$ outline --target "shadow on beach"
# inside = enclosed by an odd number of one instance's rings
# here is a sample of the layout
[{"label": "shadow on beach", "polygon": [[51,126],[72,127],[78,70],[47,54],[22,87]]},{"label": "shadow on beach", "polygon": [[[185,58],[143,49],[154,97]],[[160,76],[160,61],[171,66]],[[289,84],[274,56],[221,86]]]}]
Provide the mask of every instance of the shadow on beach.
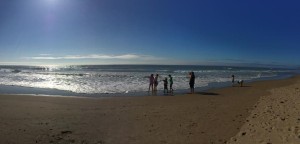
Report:
[{"label": "shadow on beach", "polygon": [[237,85],[232,87],[251,87],[253,86],[245,85],[241,86]]},{"label": "shadow on beach", "polygon": [[208,92],[196,92],[195,94],[208,95],[220,95],[218,93]]}]

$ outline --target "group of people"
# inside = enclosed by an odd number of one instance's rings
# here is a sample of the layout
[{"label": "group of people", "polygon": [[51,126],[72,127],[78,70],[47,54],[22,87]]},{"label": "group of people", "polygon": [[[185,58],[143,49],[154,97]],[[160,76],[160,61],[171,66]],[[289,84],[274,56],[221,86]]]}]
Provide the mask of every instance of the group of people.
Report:
[{"label": "group of people", "polygon": [[[169,81],[167,77],[166,77],[162,80],[164,85],[164,93],[173,93],[173,87],[172,89],[173,83],[173,78],[169,73],[168,77],[169,75]],[[158,79],[159,75],[157,74],[156,73],[155,78],[153,74],[151,74],[149,78],[150,82],[149,86],[149,90],[148,91],[152,90],[152,92],[156,92],[157,90],[158,83]],[[195,76],[194,72],[189,72],[189,79],[190,93],[194,93],[195,77]],[[238,80],[237,83],[238,84],[242,87],[243,87],[243,85],[244,81],[242,80]],[[230,76],[232,77],[232,86],[234,86],[235,82],[235,77],[234,75]],[[168,85],[169,83],[169,88],[171,89],[168,89]]]},{"label": "group of people", "polygon": [[[150,77],[149,81],[150,79],[149,90],[148,90],[149,92],[151,87],[152,92],[155,91],[157,91],[158,81],[158,79],[159,75],[157,74],[156,73],[155,78],[153,74],[151,74]],[[173,87],[172,89],[173,83],[173,79],[171,75],[169,75],[169,84],[170,90],[169,92],[168,85],[168,79],[166,76],[164,80],[162,80],[164,84],[164,93],[170,93],[168,92],[172,93],[173,91]]]},{"label": "group of people", "polygon": [[[172,89],[173,83],[173,78],[169,73],[168,77],[169,75],[169,81],[167,77],[166,76],[164,80],[162,80],[164,85],[164,93],[173,93],[173,87]],[[150,89],[155,92],[156,90],[157,92],[158,80],[159,75],[157,74],[156,73],[155,78],[153,74],[151,74],[149,78],[149,87],[148,91],[150,91]],[[195,77],[194,72],[190,72],[189,75],[189,81],[190,89],[191,93],[194,93],[194,91]],[[169,88],[171,89],[168,89],[168,85],[169,83]]]}]

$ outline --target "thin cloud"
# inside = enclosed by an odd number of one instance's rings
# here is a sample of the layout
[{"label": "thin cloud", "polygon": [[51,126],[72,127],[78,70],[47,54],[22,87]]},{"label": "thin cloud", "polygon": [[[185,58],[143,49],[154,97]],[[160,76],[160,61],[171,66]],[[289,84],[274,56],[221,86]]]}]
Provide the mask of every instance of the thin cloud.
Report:
[{"label": "thin cloud", "polygon": [[44,56],[32,57],[28,57],[25,59],[42,60],[58,60],[63,59],[67,60],[78,59],[121,59],[125,60],[138,59],[148,60],[161,59],[153,56],[145,55],[130,54],[118,55],[105,55],[93,54],[91,55],[69,55],[57,57],[49,56]]},{"label": "thin cloud", "polygon": [[40,64],[40,62],[0,62],[0,65],[35,65]]},{"label": "thin cloud", "polygon": [[43,56],[40,56],[36,57],[26,57],[23,59],[27,59],[40,60],[52,60],[63,59],[63,57],[57,57]]},{"label": "thin cloud", "polygon": [[41,56],[50,56],[52,54],[38,54]]}]

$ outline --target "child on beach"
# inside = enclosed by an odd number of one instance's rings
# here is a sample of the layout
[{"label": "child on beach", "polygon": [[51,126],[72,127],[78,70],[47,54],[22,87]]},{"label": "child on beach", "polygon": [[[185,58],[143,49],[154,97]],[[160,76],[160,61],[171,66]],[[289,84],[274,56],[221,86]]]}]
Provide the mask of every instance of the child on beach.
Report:
[{"label": "child on beach", "polygon": [[[164,84],[164,93],[166,93],[167,92],[168,94],[168,82],[167,77],[163,80]],[[166,89],[166,92],[165,91]]]},{"label": "child on beach", "polygon": [[170,92],[173,92],[172,86],[173,84],[173,80],[171,75],[169,75],[169,79],[170,87]]},{"label": "child on beach", "polygon": [[154,77],[152,73],[149,78],[149,86],[148,93],[150,90],[150,86],[152,91],[153,91],[153,89]]},{"label": "child on beach", "polygon": [[158,81],[158,76],[160,75],[156,74],[156,76],[154,78],[154,91],[157,91]]}]

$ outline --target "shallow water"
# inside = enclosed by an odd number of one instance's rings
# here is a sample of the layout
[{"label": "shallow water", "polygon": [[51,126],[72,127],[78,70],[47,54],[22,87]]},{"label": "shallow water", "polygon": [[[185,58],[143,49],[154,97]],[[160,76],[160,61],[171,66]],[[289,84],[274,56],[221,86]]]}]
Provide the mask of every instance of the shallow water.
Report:
[{"label": "shallow water", "polygon": [[241,79],[245,81],[249,81],[276,77],[289,74],[294,70],[286,69],[254,68],[240,67],[214,66],[193,66],[159,65],[83,65],[79,66],[0,66],[0,85],[9,85],[26,87],[41,88],[54,89],[72,92],[75,93],[95,94],[114,93],[125,93],[144,92],[148,91],[149,79],[149,75],[158,73],[160,76],[158,90],[162,90],[163,86],[161,80],[171,74],[174,82],[173,87],[176,90],[184,90],[189,88],[188,80],[189,82],[188,73],[192,71],[195,73],[196,78],[195,83],[195,87],[200,88],[226,83],[231,81],[231,75],[234,74],[236,80]]}]

